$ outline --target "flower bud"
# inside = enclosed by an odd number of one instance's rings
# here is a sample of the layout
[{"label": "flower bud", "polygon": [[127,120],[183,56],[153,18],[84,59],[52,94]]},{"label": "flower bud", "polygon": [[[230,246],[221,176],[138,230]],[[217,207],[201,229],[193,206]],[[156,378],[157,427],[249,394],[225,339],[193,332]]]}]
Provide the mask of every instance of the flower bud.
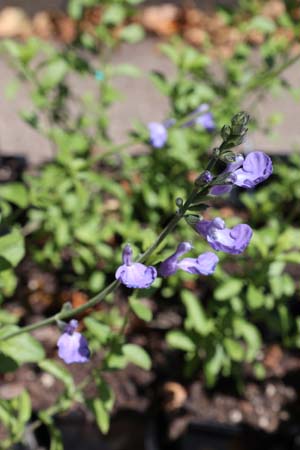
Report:
[{"label": "flower bud", "polygon": [[248,124],[250,117],[247,113],[242,111],[233,116],[232,120],[231,121],[232,126],[237,126],[244,127]]},{"label": "flower bud", "polygon": [[188,224],[193,227],[196,224],[202,219],[202,216],[200,215],[193,214],[189,214],[184,216],[185,219]]},{"label": "flower bud", "polygon": [[207,170],[200,174],[195,181],[195,185],[198,186],[200,186],[211,182],[213,178],[213,177],[210,171]]},{"label": "flower bud", "polygon": [[183,199],[181,197],[177,197],[175,201],[177,207],[180,208],[183,204]]},{"label": "flower bud", "polygon": [[227,164],[227,163],[231,163],[235,162],[236,158],[236,154],[230,151],[226,151],[221,154],[220,159]]},{"label": "flower bud", "polygon": [[221,131],[221,136],[223,140],[223,141],[227,141],[229,137],[230,137],[232,133],[231,131],[231,127],[228,125],[224,125]]}]

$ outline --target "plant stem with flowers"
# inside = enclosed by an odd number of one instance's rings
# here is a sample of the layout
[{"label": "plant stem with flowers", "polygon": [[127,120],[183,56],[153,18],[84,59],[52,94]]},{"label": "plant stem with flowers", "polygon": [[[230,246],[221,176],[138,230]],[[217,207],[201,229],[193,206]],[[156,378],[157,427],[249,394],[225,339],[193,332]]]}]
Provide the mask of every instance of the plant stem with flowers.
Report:
[{"label": "plant stem with flowers", "polygon": [[[204,236],[213,249],[233,254],[241,253],[249,244],[252,234],[251,228],[245,224],[238,225],[231,230],[226,228],[224,222],[218,218],[211,221],[204,221],[194,214],[186,214],[190,211],[201,210],[203,203],[209,193],[216,194],[215,189],[231,188],[233,184],[248,188],[254,186],[268,177],[272,171],[272,166],[270,158],[261,152],[252,153],[244,160],[229,150],[241,144],[247,131],[247,124],[250,117],[245,113],[240,113],[233,117],[231,124],[223,127],[221,134],[223,140],[220,146],[213,151],[206,169],[196,180],[192,191],[185,202],[179,197],[176,202],[178,207],[175,214],[150,247],[132,263],[132,249],[128,244],[123,251],[123,264],[116,272],[116,280],[83,305],[73,309],[67,306],[58,313],[46,319],[31,325],[4,334],[1,339],[4,341],[26,332],[32,331],[53,323],[59,323],[71,319],[101,302],[105,297],[116,290],[121,283],[130,288],[146,288],[150,286],[158,275],[155,267],[148,267],[143,264],[156,250],[184,217],[200,235]],[[219,258],[213,252],[208,252],[196,258],[187,258],[179,259],[182,255],[192,249],[191,243],[181,243],[174,254],[161,264],[159,272],[162,277],[171,275],[180,269],[190,273],[208,275],[213,273]],[[60,356],[68,363],[73,362],[86,362],[89,358],[88,342],[76,331],[77,321],[73,319],[69,325],[64,324],[64,332],[59,341]],[[211,171],[219,160],[230,163],[223,173],[212,176]]]}]

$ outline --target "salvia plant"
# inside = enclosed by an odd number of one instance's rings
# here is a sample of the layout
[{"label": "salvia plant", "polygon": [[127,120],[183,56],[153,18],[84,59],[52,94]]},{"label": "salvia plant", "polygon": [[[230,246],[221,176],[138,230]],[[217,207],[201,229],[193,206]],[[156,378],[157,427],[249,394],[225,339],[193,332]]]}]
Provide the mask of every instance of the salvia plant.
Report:
[{"label": "salvia plant", "polygon": [[[128,312],[121,320],[117,332],[101,321],[96,320],[93,314],[84,319],[91,340],[78,330],[78,316],[85,311],[89,311],[122,285],[135,290],[148,289],[160,278],[171,278],[179,270],[195,276],[213,274],[219,262],[219,255],[226,253],[233,255],[239,255],[245,251],[252,238],[253,232],[249,224],[238,224],[229,228],[221,217],[217,217],[212,220],[205,220],[202,215],[212,201],[236,185],[246,189],[252,188],[269,178],[272,173],[272,161],[264,152],[253,152],[244,157],[231,150],[241,144],[246,134],[249,117],[246,113],[242,112],[232,117],[231,124],[223,127],[221,133],[222,143],[212,151],[206,169],[197,175],[191,191],[185,199],[177,196],[175,213],[161,232],[143,254],[134,254],[131,243],[124,244],[120,265],[115,270],[115,280],[87,302],[75,309],[67,302],[60,312],[46,319],[27,326],[7,325],[1,328],[0,348],[2,356],[19,364],[29,361],[39,363],[40,368],[52,374],[65,383],[65,390],[57,404],[48,410],[39,412],[39,422],[47,424],[54,442],[59,442],[59,433],[54,426],[53,418],[54,414],[68,409],[74,401],[85,402],[93,411],[100,429],[104,432],[108,431],[109,416],[113,403],[113,394],[102,375],[106,371],[124,367],[128,362],[132,362],[146,369],[150,369],[151,361],[147,352],[138,345],[126,342],[124,332],[128,318]],[[189,319],[189,331],[186,335],[173,331],[168,339],[172,343],[181,342],[182,349],[188,350],[189,355],[200,359],[199,351],[206,351],[208,362],[206,373],[208,384],[214,384],[214,374],[209,371],[212,347],[215,338],[213,321],[198,317],[202,310],[201,302],[185,291],[184,302],[192,315]],[[55,322],[62,332],[57,343],[59,356],[66,364],[79,363],[88,363],[93,357],[93,352],[101,345],[104,351],[103,362],[79,386],[75,386],[72,377],[61,365],[51,360],[44,360],[43,347],[28,333]],[[3,448],[9,448],[10,443],[21,438],[24,424],[30,418],[30,400],[26,393],[12,402],[1,402],[0,407],[0,414],[11,436]],[[194,240],[203,239],[211,249],[195,256],[192,242],[187,241],[179,242],[165,259],[160,254],[161,245],[174,234],[176,226],[183,221],[195,231]],[[149,320],[147,309],[135,296],[130,295],[130,307],[138,316]],[[92,399],[85,399],[82,390],[91,379],[95,379],[99,390],[99,396]],[[239,331],[241,338],[247,331],[247,327],[240,318],[234,325]],[[22,416],[14,417],[4,413],[20,407],[23,402]],[[228,337],[225,341],[225,347],[234,347],[234,340]],[[193,326],[206,340],[199,339],[193,331]],[[154,255],[159,264],[149,264]],[[217,348],[217,357],[220,358],[220,352]],[[95,346],[95,336],[98,341]]]}]

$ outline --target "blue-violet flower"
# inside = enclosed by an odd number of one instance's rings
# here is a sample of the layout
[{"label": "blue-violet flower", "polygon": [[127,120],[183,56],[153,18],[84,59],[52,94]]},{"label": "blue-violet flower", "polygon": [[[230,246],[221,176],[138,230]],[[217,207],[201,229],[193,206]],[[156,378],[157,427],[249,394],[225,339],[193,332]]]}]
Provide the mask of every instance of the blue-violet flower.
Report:
[{"label": "blue-violet flower", "polygon": [[195,230],[204,237],[213,249],[217,251],[221,251],[232,254],[240,254],[246,249],[251,239],[253,233],[251,227],[246,224],[239,224],[230,229],[226,227],[224,221],[220,218],[216,218],[211,221],[207,221],[203,220],[198,222],[194,225]]},{"label": "blue-violet flower", "polygon": [[155,268],[151,266],[147,267],[146,265],[136,262],[132,262],[132,250],[130,245],[126,245],[123,251],[122,257],[123,261],[123,265],[118,268],[115,274],[116,279],[122,283],[129,288],[147,288],[153,283],[157,276],[157,272]]},{"label": "blue-violet flower", "polygon": [[202,126],[206,131],[210,132],[214,131],[215,127],[215,124],[214,119],[212,114],[209,110],[209,105],[205,103],[202,103],[196,110],[191,113],[191,116],[194,116],[183,125],[183,127],[189,127],[197,124]]},{"label": "blue-violet flower", "polygon": [[89,361],[90,357],[90,352],[86,338],[80,333],[75,331],[78,325],[78,321],[73,319],[66,326],[63,333],[58,340],[57,344],[58,348],[58,354],[60,358],[64,360],[64,362],[68,364],[75,363],[84,363]]},{"label": "blue-violet flower", "polygon": [[152,122],[148,124],[148,128],[150,136],[150,144],[155,148],[160,148],[164,147],[168,137],[168,134],[167,127],[163,124],[156,122]]},{"label": "blue-violet flower", "polygon": [[[263,152],[252,152],[244,159],[242,155],[238,155],[235,162],[228,164],[228,165],[223,173],[230,173],[235,175],[235,179],[232,184],[245,188],[254,188],[258,184],[266,180],[271,175],[273,170],[271,158]],[[233,188],[229,185],[222,185],[220,186],[215,186],[211,189],[210,193],[214,195],[221,195],[228,192]]]},{"label": "blue-violet flower", "polygon": [[192,245],[188,242],[183,242],[178,245],[176,252],[161,263],[159,268],[159,272],[161,276],[166,277],[176,273],[178,269],[180,269],[193,274],[204,275],[209,275],[213,273],[218,262],[219,258],[215,254],[211,252],[207,252],[203,254],[198,256],[198,258],[184,258],[180,260],[178,259],[192,249]]}]

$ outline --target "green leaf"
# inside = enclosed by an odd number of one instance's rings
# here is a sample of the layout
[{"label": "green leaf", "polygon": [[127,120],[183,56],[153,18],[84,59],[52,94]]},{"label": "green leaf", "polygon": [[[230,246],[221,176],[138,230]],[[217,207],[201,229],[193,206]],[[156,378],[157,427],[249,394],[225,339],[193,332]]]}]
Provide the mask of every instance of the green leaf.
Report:
[{"label": "green leaf", "polygon": [[13,182],[12,183],[8,183],[0,186],[0,198],[2,198],[20,207],[21,208],[26,208],[28,205],[28,192],[23,183]]},{"label": "green leaf", "polygon": [[146,351],[144,349],[137,345],[133,344],[125,344],[122,348],[123,353],[128,361],[146,370],[150,370],[151,366],[151,361],[150,357]]},{"label": "green leaf", "polygon": [[231,279],[227,280],[217,288],[214,292],[214,296],[216,300],[222,301],[227,300],[233,297],[238,295],[242,289],[243,285],[243,281],[238,279]]},{"label": "green leaf", "polygon": [[29,334],[27,333],[23,333],[14,337],[10,338],[6,340],[1,340],[5,336],[11,332],[19,330],[19,327],[15,326],[5,326],[0,329],[0,348],[1,352],[15,360],[17,363],[22,364],[28,362],[38,362],[42,360],[45,356],[44,350],[40,343]]},{"label": "green leaf", "polygon": [[77,20],[81,18],[82,16],[83,9],[83,5],[81,1],[79,0],[69,0],[68,5],[68,13],[73,19]]},{"label": "green leaf", "polygon": [[0,323],[1,325],[6,324],[14,324],[18,322],[18,316],[6,310],[2,309],[0,309]]},{"label": "green leaf", "polygon": [[276,26],[273,20],[267,17],[261,16],[256,16],[248,23],[247,28],[249,32],[249,30],[260,31],[264,33],[272,33],[276,30]]},{"label": "green leaf", "polygon": [[288,296],[286,297],[291,297],[295,292],[296,288],[295,286],[295,282],[291,276],[289,274],[285,273],[284,273],[282,277],[283,291],[284,295]]},{"label": "green leaf", "polygon": [[28,124],[34,128],[36,128],[38,127],[39,119],[36,113],[32,111],[22,110],[20,113],[21,118]]},{"label": "green leaf", "polygon": [[126,0],[128,4],[132,5],[136,5],[140,4],[145,0]]},{"label": "green leaf", "polygon": [[187,315],[188,323],[191,327],[201,335],[205,335],[209,334],[212,328],[212,323],[207,318],[201,303],[199,299],[195,295],[189,291],[182,291],[182,300],[185,306],[187,311]]},{"label": "green leaf", "polygon": [[300,252],[289,252],[291,253],[283,254],[278,256],[278,260],[291,263],[300,264]]},{"label": "green leaf", "polygon": [[15,360],[8,356],[2,353],[0,353],[0,373],[3,373],[12,372],[16,371],[19,366],[18,365]]},{"label": "green leaf", "polygon": [[147,322],[151,321],[152,319],[152,312],[150,308],[144,304],[139,300],[132,298],[130,298],[129,301],[130,306],[134,313],[141,319]]},{"label": "green leaf", "polygon": [[265,297],[261,289],[256,288],[253,284],[248,285],[247,296],[247,302],[250,308],[255,309],[263,307],[265,303]]},{"label": "green leaf", "polygon": [[29,420],[31,416],[31,400],[30,396],[26,390],[24,390],[20,395],[18,398],[18,421],[23,424],[27,423]]},{"label": "green leaf", "polygon": [[100,398],[95,398],[88,401],[88,405],[94,414],[95,416],[97,425],[102,433],[105,434],[108,432],[110,423],[110,419],[109,412],[107,411],[103,402]]},{"label": "green leaf", "polygon": [[0,237],[0,257],[8,261],[11,266],[15,267],[21,261],[24,256],[25,252],[24,245],[24,240],[22,234],[16,227],[8,234]]},{"label": "green leaf", "polygon": [[271,277],[277,277],[282,274],[286,264],[282,261],[278,261],[278,260],[272,262],[269,267],[268,274]]},{"label": "green leaf", "polygon": [[158,71],[152,71],[150,74],[150,78],[155,86],[161,93],[165,95],[169,95],[171,87],[170,86],[168,80],[164,74]]},{"label": "green leaf", "polygon": [[197,348],[195,343],[188,334],[181,330],[173,330],[169,332],[168,331],[166,338],[167,342],[171,347],[185,351],[190,352],[194,352]]},{"label": "green leaf", "polygon": [[13,100],[15,98],[18,91],[20,87],[20,83],[16,80],[13,80],[7,84],[5,88],[5,95],[9,100]]},{"label": "green leaf", "polygon": [[236,337],[243,338],[246,342],[248,347],[245,355],[248,362],[252,361],[256,358],[257,354],[261,347],[261,337],[259,332],[257,328],[252,324],[243,319],[239,318],[235,318],[233,322],[234,333]]},{"label": "green leaf", "polygon": [[237,361],[242,361],[244,357],[244,349],[241,344],[241,343],[233,339],[225,337],[224,342],[224,346],[226,351],[232,360]]},{"label": "green leaf", "polygon": [[1,43],[1,49],[3,49],[12,57],[18,59],[20,58],[21,51],[21,47],[20,43],[12,39],[4,39]]},{"label": "green leaf", "polygon": [[49,360],[49,359],[43,361],[39,363],[39,367],[44,371],[48,372],[56,378],[63,382],[67,389],[70,394],[71,394],[76,391],[75,390],[75,386],[73,378],[66,368],[61,364],[55,361]]},{"label": "green leaf", "polygon": [[129,43],[136,43],[142,40],[145,36],[143,28],[140,25],[136,24],[132,24],[123,28],[120,34],[121,39]]},{"label": "green leaf", "polygon": [[102,17],[102,23],[108,25],[116,25],[120,23],[125,19],[126,15],[126,10],[124,6],[120,4],[113,4],[109,6],[108,6],[104,13]]},{"label": "green leaf", "polygon": [[132,77],[136,78],[141,76],[141,70],[137,67],[135,65],[131,64],[124,63],[113,67],[112,70],[112,74],[115,75],[120,75],[125,76]]},{"label": "green leaf", "polygon": [[113,353],[108,353],[105,358],[103,364],[103,368],[106,370],[121,370],[125,368],[127,364],[127,359],[123,354]]},{"label": "green leaf", "polygon": [[276,277],[271,277],[269,281],[272,293],[276,299],[280,299],[283,295],[284,292],[283,289],[282,277],[278,276]]},{"label": "green leaf", "polygon": [[97,388],[99,395],[100,398],[103,403],[104,406],[107,411],[112,411],[115,399],[114,393],[110,386],[108,384],[103,378],[97,377],[96,380]]},{"label": "green leaf", "polygon": [[100,342],[102,344],[106,344],[112,333],[109,326],[100,322],[92,317],[86,317],[84,320],[85,325],[90,333],[96,337]]},{"label": "green leaf", "polygon": [[50,450],[64,450],[62,435],[60,431],[53,423],[49,423],[48,425],[48,429],[50,434]]},{"label": "green leaf", "polygon": [[220,344],[217,344],[215,348],[209,351],[209,354],[204,362],[204,371],[206,382],[209,387],[212,387],[215,383],[218,375],[221,370],[223,364],[224,354],[223,348],[222,348]]},{"label": "green leaf", "polygon": [[47,89],[51,89],[57,86],[64,78],[68,71],[68,64],[64,59],[60,58],[50,62],[45,69],[41,75],[40,83],[43,88]]}]

